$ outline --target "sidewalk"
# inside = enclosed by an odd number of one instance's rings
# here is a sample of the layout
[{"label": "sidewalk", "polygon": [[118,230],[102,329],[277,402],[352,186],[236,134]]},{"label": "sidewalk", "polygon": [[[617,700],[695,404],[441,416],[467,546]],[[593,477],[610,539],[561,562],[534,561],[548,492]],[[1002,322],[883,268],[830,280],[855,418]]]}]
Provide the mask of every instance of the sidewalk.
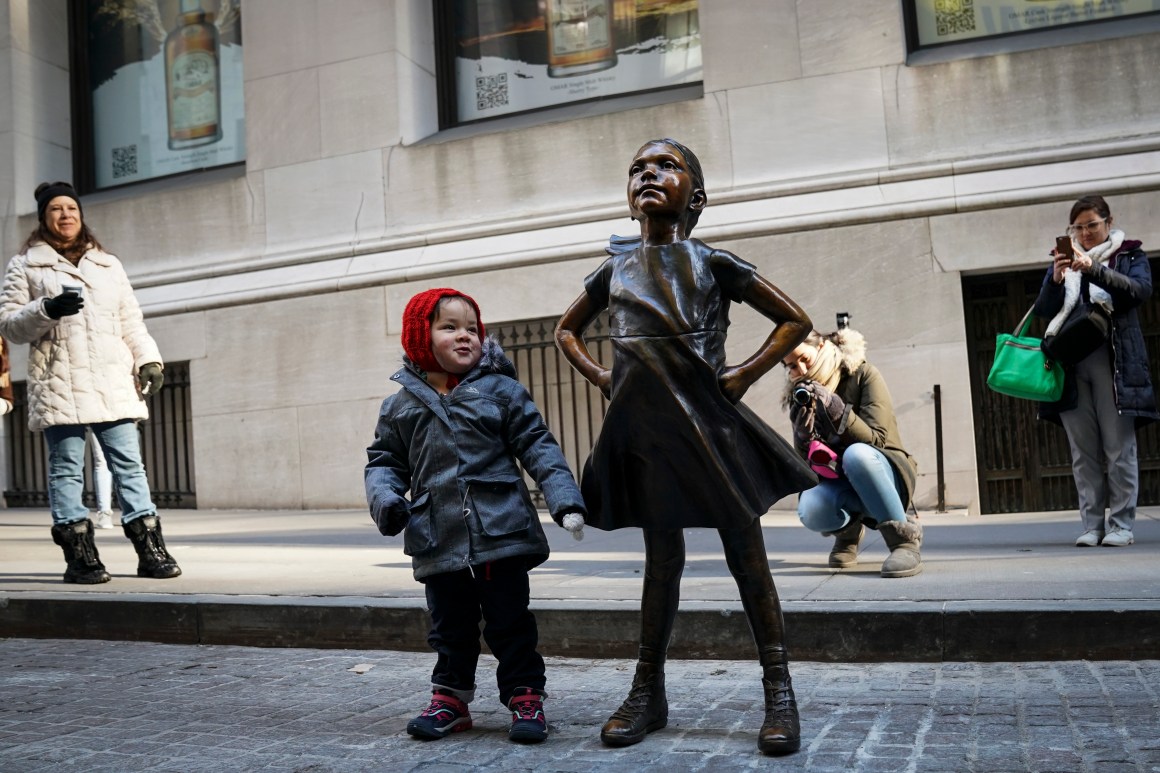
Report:
[{"label": "sidewalk", "polygon": [[[913,578],[884,580],[877,572],[887,552],[878,534],[870,532],[857,568],[836,573],[825,566],[830,541],[802,528],[792,512],[775,512],[762,518],[770,561],[785,613],[790,648],[794,659],[821,661],[993,661],[1160,658],[1160,508],[1140,508],[1134,545],[1127,548],[1075,548],[1079,525],[1075,512],[975,516],[923,513],[925,572]],[[63,584],[64,561],[49,535],[50,518],[45,510],[0,510],[0,637],[92,638],[202,644],[426,650],[427,624],[422,586],[414,581],[400,538],[382,539],[364,511],[163,511],[166,542],[185,572],[173,581],[136,578],[136,555],[120,529],[97,532],[97,545],[114,580],[97,587]],[[545,519],[553,556],[532,574],[532,594],[544,655],[627,659],[635,656],[643,559],[640,532],[630,529],[607,533],[588,528],[581,543]],[[755,656],[747,625],[714,530],[686,530],[687,554],[681,608],[670,651],[673,658],[749,659]]]}]

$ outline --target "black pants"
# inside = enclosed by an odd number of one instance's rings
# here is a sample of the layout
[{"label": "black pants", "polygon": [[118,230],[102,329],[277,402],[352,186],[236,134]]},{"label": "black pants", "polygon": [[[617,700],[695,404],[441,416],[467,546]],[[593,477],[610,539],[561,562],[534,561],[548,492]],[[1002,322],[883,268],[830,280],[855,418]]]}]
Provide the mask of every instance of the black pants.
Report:
[{"label": "black pants", "polygon": [[430,576],[424,579],[428,609],[433,624],[427,641],[438,656],[431,683],[465,691],[474,690],[476,666],[481,649],[479,622],[484,621],[483,638],[498,661],[496,678],[501,700],[505,707],[517,688],[528,687],[542,692],[546,683],[544,661],[537,651],[538,631],[535,617],[529,609],[530,593],[526,557],[511,557],[455,572]]}]

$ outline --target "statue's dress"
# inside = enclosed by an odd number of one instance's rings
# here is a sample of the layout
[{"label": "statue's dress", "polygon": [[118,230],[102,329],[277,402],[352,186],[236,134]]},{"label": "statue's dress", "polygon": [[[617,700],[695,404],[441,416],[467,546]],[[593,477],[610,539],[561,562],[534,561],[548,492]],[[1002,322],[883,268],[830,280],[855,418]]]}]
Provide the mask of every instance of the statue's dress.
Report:
[{"label": "statue's dress", "polygon": [[691,239],[676,244],[637,248],[614,255],[584,281],[587,294],[598,307],[608,306],[610,321],[610,337],[614,352],[611,399],[602,429],[582,472],[582,488],[590,525],[607,530],[631,526],[653,529],[700,527],[731,529],[746,527],[782,497],[814,486],[818,479],[790,445],[742,403],[731,403],[719,389],[718,374],[725,366],[725,343],[730,302],[739,302],[756,274],[755,267],[730,253]]}]

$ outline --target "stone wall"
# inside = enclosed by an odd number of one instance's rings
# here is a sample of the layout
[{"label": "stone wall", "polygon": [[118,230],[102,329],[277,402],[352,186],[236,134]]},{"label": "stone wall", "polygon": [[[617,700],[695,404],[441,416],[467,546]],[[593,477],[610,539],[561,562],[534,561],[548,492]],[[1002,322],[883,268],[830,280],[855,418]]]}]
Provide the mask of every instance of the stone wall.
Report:
[{"label": "stone wall", "polygon": [[[698,152],[711,196],[697,236],[744,256],[806,308],[820,329],[832,329],[834,311],[849,311],[891,387],[904,439],[920,463],[919,508],[935,503],[933,384],[943,390],[948,505],[970,506],[978,495],[960,280],[963,274],[1023,269],[1041,264],[1076,195],[1094,190],[1108,195],[1120,225],[1149,245],[1160,237],[1160,33],[1073,43],[1041,33],[1039,49],[908,66],[897,0],[739,0],[702,2],[704,95],[665,103],[630,99],[601,114],[569,108],[437,133],[431,6],[426,0],[244,0],[243,13],[248,161],[246,165],[85,196],[85,217],[129,271],[166,359],[191,361],[198,502],[205,507],[361,507],[361,470],[377,410],[399,358],[400,310],[413,292],[434,285],[458,286],[478,298],[488,323],[557,315],[577,296],[609,233],[632,233],[624,201],[626,163],[644,139],[674,135]],[[0,106],[0,182],[0,233],[8,256],[35,224],[32,190],[39,180],[72,177],[65,0],[0,0]],[[768,333],[768,323],[750,310],[737,311],[729,346],[733,358],[747,357]],[[778,401],[783,377],[778,369],[755,387],[746,400],[778,429],[789,431]],[[17,346],[14,377],[23,377],[24,352]]]}]

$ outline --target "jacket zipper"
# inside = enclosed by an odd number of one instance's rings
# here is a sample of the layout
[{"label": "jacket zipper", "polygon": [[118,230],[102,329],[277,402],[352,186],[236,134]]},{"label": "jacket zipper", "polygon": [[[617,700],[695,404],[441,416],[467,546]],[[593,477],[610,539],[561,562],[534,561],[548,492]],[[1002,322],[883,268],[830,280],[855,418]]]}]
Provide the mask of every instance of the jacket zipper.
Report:
[{"label": "jacket zipper", "polygon": [[[1117,352],[1115,338],[1117,326],[1113,315],[1109,315],[1109,320],[1111,324],[1111,331],[1109,335],[1109,343],[1112,356],[1113,384],[1113,395],[1114,405],[1116,406],[1118,415],[1122,416],[1123,412],[1120,405],[1117,386],[1117,378],[1119,374]],[[1135,259],[1130,254],[1124,256],[1127,260],[1128,264],[1127,268],[1130,268],[1130,262]],[[1117,268],[1111,270],[1118,271],[1119,264],[1118,255],[1112,257],[1117,260]],[[1123,275],[1127,276],[1128,272],[1124,270]]]}]

